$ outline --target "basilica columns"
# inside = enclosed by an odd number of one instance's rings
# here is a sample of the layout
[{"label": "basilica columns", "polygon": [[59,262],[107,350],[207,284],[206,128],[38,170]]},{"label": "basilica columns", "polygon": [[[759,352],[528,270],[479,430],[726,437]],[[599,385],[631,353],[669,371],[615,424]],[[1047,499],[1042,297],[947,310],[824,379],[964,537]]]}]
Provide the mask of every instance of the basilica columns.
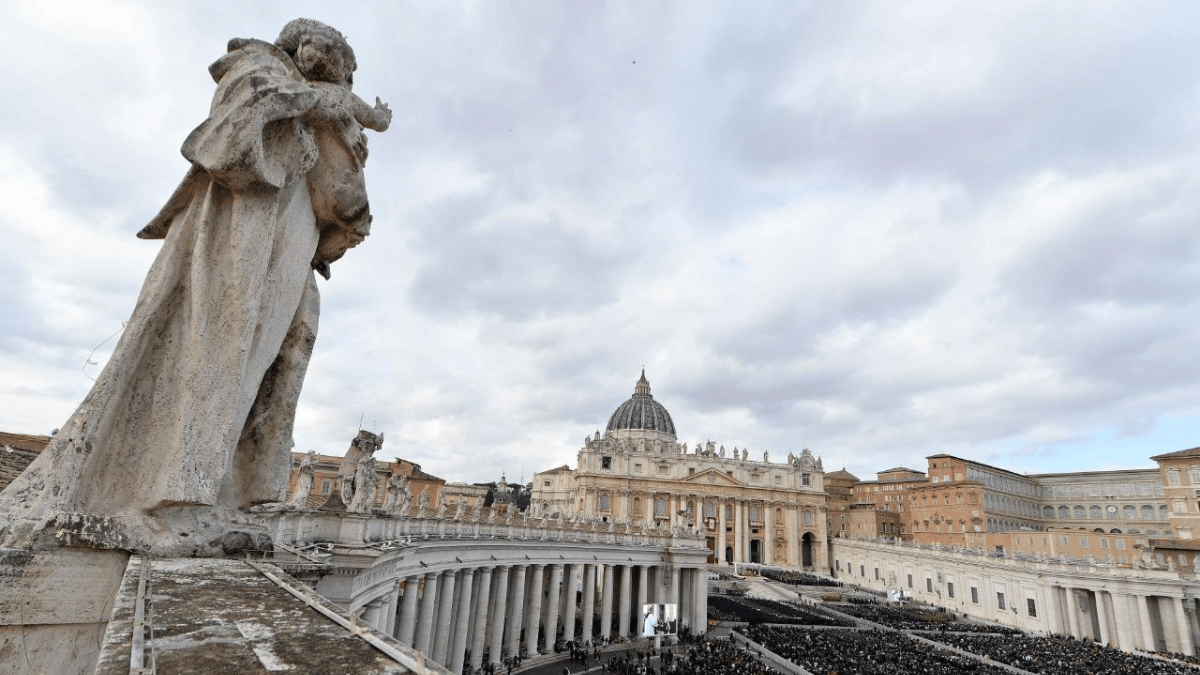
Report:
[{"label": "basilica columns", "polygon": [[[532,656],[538,653],[537,646],[538,637],[541,621],[542,597],[542,589],[545,565],[532,565],[530,569],[531,578],[529,584],[529,600],[526,611],[526,650],[528,655]],[[550,642],[550,647],[554,643]]]},{"label": "basilica columns", "polygon": [[631,591],[632,581],[632,567],[629,565],[620,565],[621,573],[619,604],[619,616],[618,637],[628,637],[631,620],[631,607],[632,595]]}]

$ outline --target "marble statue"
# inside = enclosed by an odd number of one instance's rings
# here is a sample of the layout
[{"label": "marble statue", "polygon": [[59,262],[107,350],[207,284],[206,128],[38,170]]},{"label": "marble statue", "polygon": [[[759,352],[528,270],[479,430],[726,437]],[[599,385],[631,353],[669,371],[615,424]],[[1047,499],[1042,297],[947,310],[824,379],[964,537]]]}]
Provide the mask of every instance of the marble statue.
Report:
[{"label": "marble statue", "polygon": [[364,127],[386,130],[392,116],[386,105],[368,106],[350,92],[355,54],[343,35],[323,23],[302,19],[287,23],[275,43],[238,37],[208,70],[217,85],[208,118],[183,141],[182,153],[192,166],[158,214],[137,235],[164,241],[119,342],[88,395],[34,463],[0,495],[0,548],[53,548],[60,542],[169,556],[221,555],[225,535],[269,545],[266,529],[248,511],[254,505],[282,502],[290,473],[293,423],[298,399],[316,336],[319,296],[313,270],[328,277],[329,265],[368,235],[371,219],[362,170],[367,154]]},{"label": "marble statue", "polygon": [[443,493],[439,493],[438,501],[435,516],[436,519],[441,520],[445,519],[448,505],[447,504],[445,496]]},{"label": "marble statue", "polygon": [[[374,453],[383,446],[383,434],[377,434],[361,429],[351,442],[340,464],[337,480],[339,497],[342,503],[351,512],[362,512],[353,510],[352,504],[355,496],[359,490],[363,480],[374,481]],[[363,464],[364,458],[369,458],[371,470],[367,473]]]},{"label": "marble statue", "polygon": [[394,515],[401,513],[401,506],[403,499],[403,490],[406,486],[407,479],[403,476],[399,476],[392,474],[389,478],[384,502],[382,508],[383,512]]},{"label": "marble statue", "polygon": [[418,498],[416,518],[424,518],[428,517],[428,514],[430,499],[428,492],[428,484],[423,489]]},{"label": "marble statue", "polygon": [[351,513],[365,514],[370,512],[374,506],[374,500],[379,480],[374,455],[369,453],[364,453],[358,464],[354,480],[354,494],[346,510]]},{"label": "marble statue", "polygon": [[407,517],[412,499],[412,494],[407,477],[404,477],[404,483],[401,489],[397,506],[394,512],[395,515]]},{"label": "marble statue", "polygon": [[305,509],[307,499],[311,493],[315,480],[317,453],[310,449],[299,465],[296,486],[286,505],[291,509]]}]

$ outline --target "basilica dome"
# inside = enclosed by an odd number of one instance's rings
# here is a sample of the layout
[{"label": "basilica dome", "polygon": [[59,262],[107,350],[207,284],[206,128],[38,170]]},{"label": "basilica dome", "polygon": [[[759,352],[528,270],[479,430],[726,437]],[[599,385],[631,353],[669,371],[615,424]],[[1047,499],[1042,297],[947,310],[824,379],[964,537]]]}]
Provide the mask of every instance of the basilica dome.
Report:
[{"label": "basilica dome", "polygon": [[653,399],[647,379],[643,370],[632,397],[623,403],[614,411],[607,424],[606,431],[636,430],[653,431],[668,435],[673,440],[677,434],[670,415],[664,406]]}]

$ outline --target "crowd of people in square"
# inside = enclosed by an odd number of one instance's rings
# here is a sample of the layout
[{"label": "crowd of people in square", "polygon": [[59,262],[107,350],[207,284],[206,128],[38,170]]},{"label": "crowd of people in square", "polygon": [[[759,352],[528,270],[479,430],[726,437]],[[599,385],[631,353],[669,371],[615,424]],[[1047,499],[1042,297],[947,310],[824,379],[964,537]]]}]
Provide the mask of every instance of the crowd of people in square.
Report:
[{"label": "crowd of people in square", "polygon": [[758,571],[760,575],[768,579],[792,585],[830,587],[840,587],[844,584],[837,580],[818,576],[810,573],[769,568],[763,568]]},{"label": "crowd of people in square", "polygon": [[762,662],[757,656],[741,649],[730,640],[701,640],[685,641],[675,647],[656,650],[647,644],[614,656],[601,664],[603,673],[615,675],[782,675]]},{"label": "crowd of people in square", "polygon": [[966,672],[978,675],[1007,675],[1007,671],[945,649],[937,649],[901,634],[876,629],[856,630],[771,626],[760,625],[745,628],[746,636],[780,656],[788,659],[816,675],[955,675]]},{"label": "crowd of people in square", "polygon": [[860,602],[843,604],[836,607],[837,611],[899,630],[927,630],[965,632],[978,632],[1015,634],[1019,632],[1015,629],[989,624],[959,621],[954,613],[935,607],[894,607],[877,604]]},{"label": "crowd of people in square", "polygon": [[769,623],[823,626],[850,626],[854,624],[829,612],[813,607],[758,598],[721,596],[713,595],[708,598],[708,613],[710,620],[754,623]]},{"label": "crowd of people in square", "polygon": [[984,635],[939,634],[931,639],[1040,675],[1075,675],[1079,673],[1090,673],[1110,675],[1196,675],[1199,671],[1191,666],[1176,662],[1140,656],[1069,636]]}]

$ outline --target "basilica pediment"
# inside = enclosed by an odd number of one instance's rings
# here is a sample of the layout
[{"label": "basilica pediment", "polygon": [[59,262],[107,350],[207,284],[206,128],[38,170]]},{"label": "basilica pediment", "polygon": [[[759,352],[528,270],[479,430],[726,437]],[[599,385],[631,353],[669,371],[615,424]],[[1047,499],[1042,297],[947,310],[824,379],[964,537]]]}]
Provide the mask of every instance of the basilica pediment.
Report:
[{"label": "basilica pediment", "polygon": [[714,468],[710,468],[682,478],[679,482],[705,485],[739,487],[749,487],[744,483],[737,480],[723,471]]}]

